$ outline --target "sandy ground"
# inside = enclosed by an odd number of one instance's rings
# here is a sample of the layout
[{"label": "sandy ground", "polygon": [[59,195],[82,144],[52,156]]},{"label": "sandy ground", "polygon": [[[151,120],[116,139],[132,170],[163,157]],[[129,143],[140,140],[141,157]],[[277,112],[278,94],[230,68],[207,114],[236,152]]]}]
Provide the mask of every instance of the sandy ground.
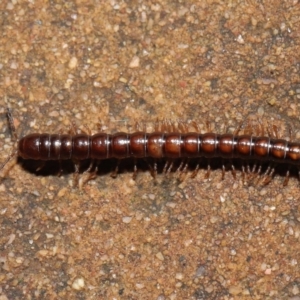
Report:
[{"label": "sandy ground", "polygon": [[[287,137],[291,126],[293,138],[300,140],[300,130],[300,5],[297,0],[251,1],[125,1],[109,0],[45,1],[3,0],[0,5],[0,162],[5,160],[13,146],[5,114],[7,105],[13,110],[18,136],[33,132],[67,132],[72,122],[96,132],[99,122],[106,132],[132,131],[136,121],[151,123],[157,119],[197,121],[202,132],[208,119],[211,129],[218,132],[233,131],[248,118],[277,125],[280,136]],[[136,180],[132,180],[132,163],[114,179],[108,175],[115,162],[108,162],[107,171],[101,172],[81,189],[72,186],[72,169],[58,178],[49,165],[36,172],[37,165],[20,161],[9,163],[0,173],[0,299],[171,299],[300,299],[300,230],[299,181],[293,175],[287,187],[283,187],[284,177],[279,171],[267,186],[260,184],[244,184],[239,170],[235,180],[229,171],[222,181],[220,164],[216,163],[209,179],[205,179],[205,167],[201,168],[197,176],[180,181],[176,174],[160,175],[154,181],[147,169],[140,172]]]}]

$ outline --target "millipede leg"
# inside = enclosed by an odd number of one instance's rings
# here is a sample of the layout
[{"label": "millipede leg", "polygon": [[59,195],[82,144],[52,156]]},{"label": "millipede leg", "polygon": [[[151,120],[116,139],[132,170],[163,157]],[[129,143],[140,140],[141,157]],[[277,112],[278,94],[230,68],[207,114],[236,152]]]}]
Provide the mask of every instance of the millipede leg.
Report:
[{"label": "millipede leg", "polygon": [[[250,176],[250,181],[254,182],[257,178],[257,181],[253,184],[257,184],[260,178],[262,167],[262,165],[260,164],[257,166],[256,162],[255,164],[255,168],[253,168]],[[262,177],[264,176],[263,174]]]},{"label": "millipede leg", "polygon": [[167,170],[167,174],[171,174],[170,173],[172,170],[174,163],[175,162],[171,161]]},{"label": "millipede leg", "polygon": [[262,176],[262,182],[265,186],[266,185],[271,181],[275,171],[275,169],[273,165],[269,165],[267,169]]},{"label": "millipede leg", "polygon": [[47,163],[44,161],[39,161],[39,166],[35,169],[35,173],[36,172],[40,171],[45,165]]},{"label": "millipede leg", "polygon": [[266,170],[263,174],[262,177],[263,177],[267,176],[271,169],[272,168],[271,165],[268,165],[267,169]]},{"label": "millipede leg", "polygon": [[256,133],[257,136],[261,135],[264,136],[265,134],[264,130],[265,131],[263,124],[260,122],[259,123],[257,126],[257,135]]},{"label": "millipede leg", "polygon": [[91,159],[90,164],[88,168],[84,173],[87,173],[91,171],[94,165],[95,161],[94,159]]},{"label": "millipede leg", "polygon": [[90,177],[89,177],[88,181],[93,179],[96,178],[98,171],[98,167],[101,161],[96,160],[95,163],[95,167],[94,171],[90,173]]},{"label": "millipede leg", "polygon": [[157,175],[157,163],[155,159],[153,166],[153,178],[155,179]]},{"label": "millipede leg", "polygon": [[245,128],[244,126],[243,134],[246,135],[251,135],[252,133],[252,128],[250,124],[249,119],[246,123]]},{"label": "millipede leg", "polygon": [[196,130],[194,131],[199,132],[199,128],[198,124],[194,121],[192,121],[191,124],[191,126]]},{"label": "millipede leg", "polygon": [[188,166],[188,159],[183,159],[180,164],[176,171],[176,172],[180,174],[179,177],[182,182],[185,178],[187,172]]},{"label": "millipede leg", "polygon": [[276,139],[279,139],[279,130],[277,126],[275,125],[273,125],[273,129],[274,133]]},{"label": "millipede leg", "polygon": [[275,168],[273,166],[270,170],[270,171],[267,175],[267,176],[263,182],[264,185],[266,185],[270,183],[270,182],[273,178],[273,176],[275,172]]},{"label": "millipede leg", "polygon": [[160,132],[160,121],[157,119],[154,124],[154,130],[158,132],[159,130]]},{"label": "millipede leg", "polygon": [[80,161],[74,161],[74,165],[75,171],[73,177],[73,184],[74,188],[76,186],[78,186],[79,182],[79,175],[80,165]]},{"label": "millipede leg", "polygon": [[187,173],[187,172],[189,165],[189,159],[187,159],[184,166],[182,170],[182,173]]},{"label": "millipede leg", "polygon": [[241,130],[242,126],[243,123],[241,121],[237,128],[234,132],[234,135],[238,135]]},{"label": "millipede leg", "polygon": [[93,179],[96,177],[97,168],[97,166],[93,172],[90,172],[93,168],[95,164],[95,161],[96,160],[92,159],[88,168],[83,173],[81,177],[81,179],[79,179],[79,188],[81,189],[84,184]]},{"label": "millipede leg", "polygon": [[271,129],[270,123],[267,121],[267,125],[266,129],[269,137],[271,138],[275,138],[274,135],[274,133]]},{"label": "millipede leg", "polygon": [[175,172],[177,173],[182,171],[183,165],[184,167],[185,160],[183,159],[180,163],[178,167]]},{"label": "millipede leg", "polygon": [[251,171],[249,163],[247,163],[246,166],[246,173],[249,174],[251,173]]},{"label": "millipede leg", "polygon": [[69,132],[71,135],[75,135],[77,133],[78,129],[76,124],[75,121],[71,121],[70,127],[69,128]]},{"label": "millipede leg", "polygon": [[102,133],[103,131],[104,133],[104,125],[100,122],[102,121],[100,121],[96,123],[97,129],[98,131]]},{"label": "millipede leg", "polygon": [[134,128],[136,131],[140,131],[140,123],[139,122],[135,122],[134,127]]},{"label": "millipede leg", "polygon": [[210,174],[211,170],[210,160],[208,158],[207,171],[205,175],[205,179],[209,179],[210,178]]},{"label": "millipede leg", "polygon": [[157,163],[155,159],[154,160],[153,165],[152,167],[151,163],[148,162],[149,170],[150,168],[150,173],[154,180],[155,178],[156,180],[157,170]]},{"label": "millipede leg", "polygon": [[257,168],[257,164],[255,163],[252,167],[252,169],[249,163],[247,163],[246,166],[246,173],[247,181],[248,183],[252,182],[257,175],[256,168]]},{"label": "millipede leg", "polygon": [[58,161],[59,165],[59,170],[57,176],[60,177],[63,172],[62,163],[62,161],[60,160]]},{"label": "millipede leg", "polygon": [[172,169],[174,164],[173,160],[167,160],[164,166],[163,170],[163,174],[168,174],[170,173]]},{"label": "millipede leg", "polygon": [[255,162],[252,167],[251,169],[249,166],[249,177],[253,179],[254,178],[258,176],[259,176],[261,169],[261,164],[258,165],[257,162]]},{"label": "millipede leg", "polygon": [[261,172],[262,166],[261,164],[257,165],[256,162],[253,167],[251,173],[255,176],[253,177],[260,176]]},{"label": "millipede leg", "polygon": [[292,127],[291,124],[288,124],[289,139],[291,141],[295,139],[295,132]]},{"label": "millipede leg", "polygon": [[206,126],[207,132],[211,132],[211,122],[210,124],[209,120],[206,120],[205,124],[206,122]]},{"label": "millipede leg", "polygon": [[138,172],[137,167],[137,161],[135,157],[134,159],[134,167],[132,179],[135,180],[137,176],[137,170]]},{"label": "millipede leg", "polygon": [[253,165],[251,172],[250,170],[251,173],[255,173],[256,171],[257,165],[256,161]]},{"label": "millipede leg", "polygon": [[247,162],[245,166],[244,164],[244,169],[245,179],[244,183],[247,182],[248,184],[251,176],[251,171],[249,163]]},{"label": "millipede leg", "polygon": [[195,178],[199,170],[200,166],[200,160],[198,160],[198,161],[195,168],[192,173],[191,176],[191,178]]},{"label": "millipede leg", "polygon": [[224,164],[224,160],[222,158],[222,180],[224,180],[225,176],[226,169]]},{"label": "millipede leg", "polygon": [[283,186],[287,186],[289,179],[290,174],[290,170],[288,168],[283,184]]},{"label": "millipede leg", "polygon": [[242,167],[242,181],[244,185],[245,181],[245,176],[246,178],[245,174],[246,176],[245,166],[243,162]]},{"label": "millipede leg", "polygon": [[233,178],[236,180],[236,170],[234,165],[231,161],[231,170]]},{"label": "millipede leg", "polygon": [[188,160],[187,158],[183,158],[183,159],[180,163],[178,167],[175,172],[178,173],[178,172],[182,173],[186,173],[188,166]]},{"label": "millipede leg", "polygon": [[91,135],[91,130],[88,124],[85,123],[84,126],[86,130],[86,131],[81,130],[82,133],[86,134]]},{"label": "millipede leg", "polygon": [[116,178],[119,170],[119,166],[121,161],[118,159],[117,162],[115,169],[111,174],[110,176],[113,178]]},{"label": "millipede leg", "polygon": [[187,124],[183,123],[182,121],[178,121],[178,125],[177,128],[178,126],[178,131],[182,133],[186,133],[188,132],[188,128]]},{"label": "millipede leg", "polygon": [[163,174],[166,174],[167,172],[168,167],[170,163],[169,159],[168,161],[167,159],[164,165],[163,172]]}]

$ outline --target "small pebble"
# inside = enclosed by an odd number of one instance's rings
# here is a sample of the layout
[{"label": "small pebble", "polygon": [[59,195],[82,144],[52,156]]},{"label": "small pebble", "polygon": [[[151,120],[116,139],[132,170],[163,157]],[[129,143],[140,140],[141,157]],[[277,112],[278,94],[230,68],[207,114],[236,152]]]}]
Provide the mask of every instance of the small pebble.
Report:
[{"label": "small pebble", "polygon": [[39,252],[38,250],[38,254],[42,256],[46,256],[48,254],[48,250],[40,250]]},{"label": "small pebble", "polygon": [[157,258],[162,261],[164,260],[164,257],[162,253],[160,252],[159,251],[156,255],[156,259]]},{"label": "small pebble", "polygon": [[22,257],[18,257],[17,256],[16,261],[18,264],[22,264],[24,262],[24,258]]},{"label": "small pebble", "polygon": [[72,57],[70,60],[68,65],[70,69],[72,69],[76,68],[78,63],[78,59],[76,57]]},{"label": "small pebble", "polygon": [[54,235],[50,233],[46,233],[47,240],[48,239],[50,239],[54,237]]},{"label": "small pebble", "polygon": [[10,67],[12,69],[17,69],[18,67],[18,63],[16,61],[12,61]]},{"label": "small pebble", "polygon": [[229,293],[233,295],[237,295],[241,293],[242,291],[242,289],[238,286],[232,286],[230,287],[229,288]]},{"label": "small pebble", "polygon": [[210,218],[210,222],[213,224],[217,222],[218,221],[218,217],[217,216],[213,216]]},{"label": "small pebble", "polygon": [[81,290],[85,285],[84,279],[82,278],[76,278],[72,284],[72,288],[76,290]]},{"label": "small pebble", "polygon": [[127,224],[131,222],[132,218],[132,217],[127,216],[122,218],[123,223],[126,223]]},{"label": "small pebble", "polygon": [[8,2],[6,6],[6,9],[10,10],[14,9],[14,6],[12,2]]},{"label": "small pebble", "polygon": [[154,200],[155,198],[155,194],[149,194],[148,196],[150,200]]},{"label": "small pebble", "polygon": [[139,67],[140,61],[140,60],[138,56],[134,56],[131,61],[129,65],[130,68],[135,68]]},{"label": "small pebble", "polygon": [[2,184],[0,186],[0,192],[5,192],[6,188],[5,190],[5,186],[6,185]]},{"label": "small pebble", "polygon": [[174,208],[176,207],[176,203],[172,202],[167,202],[166,205],[167,207]]},{"label": "small pebble", "polygon": [[236,40],[237,40],[238,43],[243,44],[244,44],[244,40],[242,36],[243,35],[239,35]]},{"label": "small pebble", "polygon": [[205,267],[203,266],[201,266],[196,270],[195,277],[200,277],[204,275],[205,271]]},{"label": "small pebble", "polygon": [[272,271],[271,268],[269,268],[265,270],[265,274],[268,275],[270,275]]}]

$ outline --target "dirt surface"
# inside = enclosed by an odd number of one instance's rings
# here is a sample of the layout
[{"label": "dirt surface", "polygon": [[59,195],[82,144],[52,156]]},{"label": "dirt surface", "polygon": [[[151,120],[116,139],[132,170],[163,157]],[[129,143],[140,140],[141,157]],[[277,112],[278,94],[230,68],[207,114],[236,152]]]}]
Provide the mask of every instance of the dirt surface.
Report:
[{"label": "dirt surface", "polygon": [[[211,129],[218,132],[233,131],[250,118],[277,125],[280,136],[288,138],[291,126],[293,139],[300,139],[300,4],[297,0],[251,1],[113,1],[78,0],[74,1],[13,0],[0,2],[0,163],[4,161],[14,146],[6,117],[6,106],[12,109],[18,137],[32,132],[67,133],[71,123],[96,131],[99,122],[106,132],[132,131],[136,122],[152,122],[158,119],[196,121],[204,132],[206,123],[209,119]],[[205,168],[201,168],[197,176],[180,181],[177,174],[159,175],[154,181],[147,169],[139,172],[136,181],[132,179],[133,164],[128,164],[114,180],[109,174],[116,164],[108,161],[107,170],[80,188],[72,186],[72,166],[65,166],[65,171],[59,178],[51,164],[36,171],[38,164],[19,161],[11,162],[0,172],[0,300],[13,299],[279,299],[300,300],[300,187],[296,176],[292,176],[287,187],[283,187],[284,174],[276,172],[275,177],[268,185],[243,183],[240,169],[235,180],[229,170],[222,181],[221,164],[216,162],[209,179],[205,179]]]}]

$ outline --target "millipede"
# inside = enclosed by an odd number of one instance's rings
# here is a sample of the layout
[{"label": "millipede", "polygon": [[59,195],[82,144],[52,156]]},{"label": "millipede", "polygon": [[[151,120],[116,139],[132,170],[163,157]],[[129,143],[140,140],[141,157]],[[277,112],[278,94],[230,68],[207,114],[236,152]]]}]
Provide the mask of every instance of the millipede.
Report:
[{"label": "millipede", "polygon": [[[243,162],[254,161],[252,168],[247,164],[242,164],[243,177],[248,174],[264,175],[266,184],[273,177],[275,164],[284,164],[288,166],[284,182],[286,186],[289,178],[290,166],[297,166],[300,178],[300,143],[278,138],[276,129],[273,134],[252,135],[253,132],[240,134],[240,128],[234,133],[227,133],[221,134],[210,132],[200,133],[196,123],[193,123],[194,131],[189,131],[187,125],[180,121],[176,127],[173,122],[156,122],[154,132],[147,132],[145,128],[131,133],[119,132],[112,134],[101,132],[92,135],[84,132],[79,133],[74,130],[68,134],[31,133],[17,140],[15,148],[2,164],[0,170],[14,157],[20,157],[25,160],[52,161],[60,161],[70,160],[74,162],[75,168],[75,175],[79,173],[80,161],[91,160],[90,166],[85,172],[90,171],[96,162],[114,158],[119,162],[126,158],[134,158],[134,177],[137,171],[136,160],[152,158],[154,162],[151,168],[154,178],[157,171],[157,160],[162,159],[166,160],[163,171],[171,171],[174,160],[181,160],[177,170],[185,172],[190,160],[195,159],[206,158],[208,162],[207,173],[209,174],[210,166],[209,162],[216,158],[229,161],[233,159],[239,159]],[[8,108],[7,115],[10,128],[16,137],[11,111]],[[267,162],[268,166],[265,172],[261,174],[261,164]],[[234,178],[236,176],[234,164],[230,163]],[[222,162],[222,174],[224,179],[225,167]],[[198,162],[193,172],[194,176],[199,167]]]}]

